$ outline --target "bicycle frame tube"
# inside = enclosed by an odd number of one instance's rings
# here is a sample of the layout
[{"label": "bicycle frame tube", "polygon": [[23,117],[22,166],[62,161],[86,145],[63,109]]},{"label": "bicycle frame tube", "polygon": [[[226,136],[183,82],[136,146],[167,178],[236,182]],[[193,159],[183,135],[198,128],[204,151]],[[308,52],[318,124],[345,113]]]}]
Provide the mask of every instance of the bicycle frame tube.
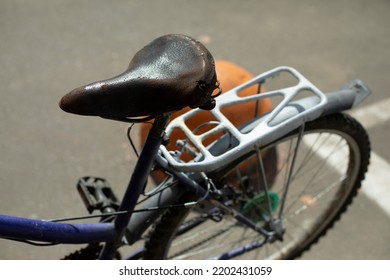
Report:
[{"label": "bicycle frame tube", "polygon": [[116,232],[113,225],[109,223],[89,224],[70,224],[46,221],[24,218],[2,215],[0,215],[0,236],[5,238],[36,241],[57,243],[70,244],[93,243],[112,240],[115,236]]},{"label": "bicycle frame tube", "polygon": [[267,243],[267,239],[263,239],[263,240],[249,244],[246,245],[235,249],[229,252],[227,252],[222,255],[218,257],[212,258],[210,259],[225,260],[229,260],[234,258],[238,256],[251,251],[257,249],[261,247]]},{"label": "bicycle frame tube", "polygon": [[116,238],[113,241],[106,243],[100,256],[100,259],[111,259],[114,257],[116,250],[123,244],[122,240],[124,236],[126,229],[136,205],[139,197],[141,194],[145,186],[155,158],[161,145],[165,129],[170,117],[170,113],[156,118],[154,122],[136,165],[133,173],[123,198],[119,211],[120,212],[124,211],[126,213],[124,214],[116,216],[114,223],[117,234]]},{"label": "bicycle frame tube", "polygon": [[130,245],[139,240],[147,228],[154,223],[156,219],[163,213],[159,209],[166,207],[175,203],[178,197],[180,197],[186,190],[186,188],[178,184],[179,183],[174,181],[172,182],[164,182],[164,186],[171,185],[167,188],[163,187],[161,192],[152,196],[152,197],[139,206],[140,208],[147,209],[154,209],[149,211],[136,212],[132,214],[129,224],[127,225],[127,229],[125,234],[126,242]]}]

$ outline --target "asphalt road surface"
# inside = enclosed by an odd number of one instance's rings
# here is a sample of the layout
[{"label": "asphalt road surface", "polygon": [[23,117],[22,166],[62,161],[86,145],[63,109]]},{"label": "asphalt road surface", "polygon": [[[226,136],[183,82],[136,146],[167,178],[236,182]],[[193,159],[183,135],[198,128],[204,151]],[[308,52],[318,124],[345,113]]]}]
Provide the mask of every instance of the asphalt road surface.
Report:
[{"label": "asphalt road surface", "polygon": [[[362,0],[327,1],[298,0],[262,1],[189,1],[119,1],[1,0],[0,5],[0,213],[35,218],[47,219],[78,215],[86,213],[74,186],[78,178],[85,175],[97,175],[107,178],[115,188],[118,197],[122,194],[134,162],[125,134],[127,128],[125,124],[98,118],[69,115],[59,110],[58,103],[63,94],[78,86],[119,74],[126,68],[134,53],[158,36],[169,33],[186,34],[202,41],[217,59],[224,59],[240,64],[256,75],[281,64],[295,67],[324,92],[331,91],[356,78],[364,80],[374,92],[360,108],[352,113],[365,124],[371,137],[373,150],[373,162],[361,192],[350,209],[324,239],[302,258],[307,259],[390,259],[390,217],[389,172],[390,150],[387,145],[390,134],[389,94],[390,80],[388,76],[390,67],[390,2],[385,0],[366,1]],[[78,246],[58,246],[47,248],[37,248],[0,239],[0,259],[58,259]]]}]

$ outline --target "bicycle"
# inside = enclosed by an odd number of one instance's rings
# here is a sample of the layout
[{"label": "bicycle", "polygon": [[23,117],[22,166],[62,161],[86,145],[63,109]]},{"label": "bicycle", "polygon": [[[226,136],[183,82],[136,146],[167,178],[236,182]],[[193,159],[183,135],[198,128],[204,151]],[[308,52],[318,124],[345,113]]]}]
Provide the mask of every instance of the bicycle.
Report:
[{"label": "bicycle", "polygon": [[[77,182],[77,188],[90,215],[82,218],[100,217],[99,223],[70,223],[74,218],[47,221],[0,215],[0,237],[37,245],[74,244],[89,244],[84,248],[69,255],[65,259],[120,259],[119,249],[145,239],[143,247],[126,257],[126,259],[213,259],[250,258],[292,259],[298,257],[327,232],[347,209],[357,193],[368,167],[370,154],[370,142],[365,129],[354,119],[343,112],[358,105],[371,93],[363,82],[356,80],[332,93],[324,94],[295,69],[287,67],[279,67],[264,73],[221,95],[212,55],[201,43],[185,35],[166,35],[156,39],[136,53],[125,72],[113,78],[76,88],[61,99],[60,106],[66,112],[82,115],[97,116],[131,124],[127,135],[134,149],[130,134],[133,123],[151,123],[151,128],[134,170],[123,198],[119,201],[105,178],[83,177]],[[238,123],[229,121],[227,112],[244,106],[253,116]],[[188,106],[193,109],[170,121],[172,113]],[[148,177],[156,173],[157,184],[151,191],[147,187]],[[273,107],[265,112],[260,110],[261,102],[270,102]],[[169,144],[172,134],[179,140]],[[199,116],[207,116],[208,122],[200,121]],[[249,89],[255,93],[248,95],[242,93]]]}]

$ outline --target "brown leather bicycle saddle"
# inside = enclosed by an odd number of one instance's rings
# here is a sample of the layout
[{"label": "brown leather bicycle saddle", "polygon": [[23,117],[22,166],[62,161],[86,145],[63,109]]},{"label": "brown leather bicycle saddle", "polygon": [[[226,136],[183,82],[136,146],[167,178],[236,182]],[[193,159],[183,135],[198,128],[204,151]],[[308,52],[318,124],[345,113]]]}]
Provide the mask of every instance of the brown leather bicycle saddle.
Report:
[{"label": "brown leather bicycle saddle", "polygon": [[191,38],[183,35],[166,35],[156,39],[136,53],[125,72],[113,78],[93,83],[74,89],[62,98],[59,105],[66,112],[83,115],[99,116],[117,119],[130,117],[151,116],[178,110],[187,106],[193,107],[200,107],[210,102],[211,95],[217,85],[214,61],[211,54],[202,44]]}]

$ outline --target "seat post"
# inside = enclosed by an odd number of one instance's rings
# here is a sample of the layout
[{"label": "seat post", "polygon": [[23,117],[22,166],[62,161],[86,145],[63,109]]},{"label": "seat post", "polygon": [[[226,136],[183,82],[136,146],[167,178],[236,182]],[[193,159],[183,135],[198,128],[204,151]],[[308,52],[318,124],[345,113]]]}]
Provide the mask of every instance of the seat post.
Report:
[{"label": "seat post", "polygon": [[117,238],[113,242],[107,243],[100,257],[103,259],[110,259],[114,256],[116,249],[121,243],[126,227],[130,220],[131,216],[139,197],[143,190],[152,167],[155,157],[157,154],[163,138],[165,130],[170,118],[171,113],[167,113],[160,116],[156,117],[137,162],[127,188],[123,197],[119,211],[127,212],[124,214],[118,215],[115,220],[115,227],[117,231]]}]

